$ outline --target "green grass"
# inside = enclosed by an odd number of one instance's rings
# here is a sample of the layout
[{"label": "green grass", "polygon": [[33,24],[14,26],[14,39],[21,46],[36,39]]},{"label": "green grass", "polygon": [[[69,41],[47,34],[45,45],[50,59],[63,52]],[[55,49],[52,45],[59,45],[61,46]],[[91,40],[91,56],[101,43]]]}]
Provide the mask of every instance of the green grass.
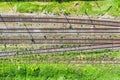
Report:
[{"label": "green grass", "polygon": [[[31,13],[38,12],[46,14],[50,14],[59,15],[63,14],[70,15],[75,15],[73,16],[82,15],[86,15],[86,12],[91,15],[97,16],[98,15],[105,15],[105,14],[113,16],[120,16],[120,4],[119,0],[105,0],[101,1],[80,1],[64,2],[60,3],[54,2],[44,2],[46,3],[40,2],[18,2],[20,3],[16,2],[12,2],[13,5],[11,6],[14,7],[15,11],[22,13]],[[4,9],[5,11],[8,10],[6,11],[10,10],[9,5],[8,7],[8,3],[2,2],[0,4],[0,8],[3,12]]]},{"label": "green grass", "polygon": [[110,58],[106,60],[112,60],[117,59],[119,62],[120,56],[120,50],[113,50],[115,51],[109,50],[98,50],[98,51],[80,52],[65,52],[61,54],[55,54],[37,55],[21,56],[15,57],[11,57],[0,59],[0,80],[37,80],[119,80],[120,78],[120,65],[98,64],[79,64],[73,63],[75,64],[70,64],[70,61],[90,60],[95,60],[93,61],[104,59],[103,56],[108,55],[110,56]]},{"label": "green grass", "polygon": [[31,13],[35,12],[39,10],[39,5],[30,3],[23,3],[19,4],[19,2],[16,7],[17,7],[17,11],[21,12],[22,14],[24,12]]},{"label": "green grass", "polygon": [[120,78],[120,70],[119,72],[120,66],[118,65],[79,65],[75,64],[77,65],[67,64],[19,64],[15,63],[17,64],[11,63],[13,64],[8,64],[2,63],[4,64],[0,64],[0,80],[12,80],[10,79],[15,80],[119,80]]},{"label": "green grass", "polygon": [[73,68],[69,67],[66,65],[54,65],[50,64],[52,65],[46,64],[45,65],[43,64],[38,65],[40,64],[10,64],[6,65],[8,64],[2,64],[4,65],[0,65],[2,66],[2,70],[0,71],[1,79],[8,80],[12,79],[19,80],[26,80],[24,79],[29,80],[40,80],[38,79],[43,80],[54,80],[62,78],[69,79],[76,79],[78,80],[79,78],[79,73],[77,73],[77,71]]},{"label": "green grass", "polygon": [[9,4],[8,6],[6,2],[0,2],[0,11],[3,12],[8,12],[10,9]]}]

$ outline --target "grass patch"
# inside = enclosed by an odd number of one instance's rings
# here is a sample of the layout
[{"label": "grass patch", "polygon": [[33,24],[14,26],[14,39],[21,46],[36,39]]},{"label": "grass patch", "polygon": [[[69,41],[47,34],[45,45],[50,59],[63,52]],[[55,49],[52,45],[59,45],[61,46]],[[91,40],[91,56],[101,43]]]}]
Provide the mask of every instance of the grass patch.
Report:
[{"label": "grass patch", "polygon": [[114,80],[112,79],[117,80],[119,80],[120,76],[119,72],[120,66],[118,65],[76,65],[68,64],[70,65],[64,64],[8,64],[2,63],[4,64],[0,64],[0,79],[3,80],[3,79],[6,80],[14,79],[17,80],[22,80],[20,79],[25,80],[23,79],[30,80],[40,80],[38,79],[43,80]]},{"label": "grass patch", "polygon": [[[46,14],[50,14],[59,15],[63,14],[70,15],[76,15],[74,16],[81,15],[86,15],[86,13],[92,15],[102,15],[100,16],[107,14],[107,15],[116,16],[120,16],[120,4],[119,0],[105,0],[101,1],[80,1],[64,2],[60,3],[56,2],[18,2],[20,3],[16,2],[12,2],[12,7],[14,7],[15,11],[22,13],[27,13],[40,12]],[[3,10],[11,10],[9,5],[8,4],[10,3],[5,2],[1,2],[0,5],[0,9]]]},{"label": "grass patch", "polygon": [[30,3],[23,2],[25,3],[19,3],[21,4],[18,3],[16,7],[17,7],[17,11],[21,12],[21,13],[25,12],[30,13],[37,12],[39,9],[39,5]]},{"label": "grass patch", "polygon": [[9,5],[5,2],[0,2],[0,12],[6,12],[10,11],[10,9]]},{"label": "grass patch", "polygon": [[41,65],[37,64],[15,64],[17,65],[13,64],[6,64],[2,65],[2,70],[0,71],[1,79],[7,80],[9,79],[13,79],[17,80],[15,79],[19,80],[24,79],[31,80],[35,79],[34,80],[42,79],[40,80],[54,80],[61,79],[59,80],[64,79],[69,79],[67,80],[72,79],[76,79],[78,80],[79,78],[79,71],[77,74],[77,71],[73,68],[66,65],[61,65],[57,64],[59,65],[55,64],[57,65],[49,64],[39,64]]},{"label": "grass patch", "polygon": [[21,56],[15,57],[11,57],[0,59],[0,80],[12,80],[10,79],[17,80],[54,80],[119,80],[120,76],[120,70],[119,72],[120,67],[119,65],[97,64],[85,64],[87,65],[81,64],[70,64],[69,65],[70,61],[89,60],[94,60],[104,59],[104,56],[108,55],[113,58],[109,58],[106,60],[112,60],[115,58],[118,58],[118,60],[120,59],[119,55],[120,51],[118,50],[113,51],[111,50],[102,50],[100,51],[79,52],[65,52],[61,54],[37,55]]}]

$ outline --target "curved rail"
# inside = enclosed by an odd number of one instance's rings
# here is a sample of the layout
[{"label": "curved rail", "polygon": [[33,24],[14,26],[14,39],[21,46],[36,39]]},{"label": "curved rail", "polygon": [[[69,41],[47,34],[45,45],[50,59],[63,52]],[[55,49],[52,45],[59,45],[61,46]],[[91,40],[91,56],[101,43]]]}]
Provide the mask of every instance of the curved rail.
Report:
[{"label": "curved rail", "polygon": [[119,50],[120,46],[120,45],[94,45],[90,46],[86,46],[76,47],[71,47],[59,48],[61,47],[55,48],[48,48],[40,49],[26,50],[28,49],[21,51],[17,50],[19,51],[1,51],[0,53],[0,57],[14,56],[23,55],[37,54],[41,54],[54,53],[63,52],[68,51],[66,52],[71,51],[83,51],[96,50],[110,49],[117,49],[118,48]]}]

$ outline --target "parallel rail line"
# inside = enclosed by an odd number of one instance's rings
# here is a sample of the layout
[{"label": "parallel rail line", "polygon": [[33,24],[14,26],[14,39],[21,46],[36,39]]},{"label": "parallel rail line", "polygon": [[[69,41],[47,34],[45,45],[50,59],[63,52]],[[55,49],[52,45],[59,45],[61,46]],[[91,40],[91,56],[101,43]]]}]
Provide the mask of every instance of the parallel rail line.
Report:
[{"label": "parallel rail line", "polygon": [[[45,23],[64,23],[77,24],[94,25],[107,26],[116,27],[114,28],[70,28],[72,29],[66,28],[28,28],[26,31],[26,28],[0,28],[0,33],[33,33],[120,33],[120,21],[105,20],[91,19],[86,19],[72,18],[68,17],[67,19],[65,18],[61,18],[43,17],[29,17],[11,16],[2,16],[4,17],[0,18],[0,22],[28,22]],[[8,56],[15,56],[24,55],[37,54],[57,53],[63,52],[68,51],[66,52],[73,51],[84,51],[95,50],[112,49],[120,49],[120,40],[119,38],[101,39],[36,39],[35,37],[34,42],[34,44],[90,44],[93,46],[86,46],[74,47],[70,47],[60,48],[62,47],[50,48],[38,49],[26,50],[20,51],[22,50],[14,51],[16,50],[6,51],[0,51],[0,58],[4,58]],[[31,44],[33,40],[29,39],[4,39],[0,38],[0,44]],[[110,62],[102,62],[105,63],[110,63],[114,64],[112,61],[108,61]],[[120,62],[116,62],[115,64],[118,64],[120,63]],[[85,60],[83,63],[87,63]],[[99,62],[94,62],[97,63]],[[28,31],[29,29],[29,32]]]},{"label": "parallel rail line", "polygon": [[[120,28],[71,28],[73,29],[67,28],[28,28],[28,30],[119,30]],[[12,31],[17,30],[26,30],[26,28],[0,28],[0,32],[2,30],[14,30]]]},{"label": "parallel rail line", "polygon": [[[34,39],[34,44],[120,44],[120,39],[118,38],[119,39],[112,38],[114,39]],[[0,44],[27,44],[30,43],[28,44],[32,43],[31,39],[0,39]]]},{"label": "parallel rail line", "polygon": [[120,63],[120,61],[118,60],[84,60],[76,61],[72,60],[74,61],[70,61],[70,63],[75,64],[112,64],[110,65],[114,64],[119,65]]},{"label": "parallel rail line", "polygon": [[28,31],[27,30],[29,30],[29,33],[120,33],[120,28],[75,28],[71,29],[65,28],[47,28],[49,29],[45,28],[29,28],[26,30],[25,28],[10,28],[4,29],[6,28],[0,28],[0,33],[28,33]]},{"label": "parallel rail line", "polygon": [[52,48],[38,49],[27,50],[19,51],[21,50],[16,51],[12,50],[13,51],[1,51],[0,53],[0,57],[14,56],[25,55],[30,55],[31,53],[34,54],[42,54],[55,53],[67,51],[67,52],[70,51],[85,51],[89,50],[87,51],[92,50],[98,50],[111,49],[117,49],[118,48],[119,50],[120,46],[118,45],[113,45],[115,46],[109,45],[95,45],[91,46],[85,46],[77,47],[73,47],[59,48],[61,47],[56,48]]},{"label": "parallel rail line", "polygon": [[[44,23],[68,23],[68,20],[70,24],[81,24],[94,25],[98,25],[107,26],[118,27],[116,28],[71,28],[73,29],[65,28],[45,28],[47,29],[43,28],[28,28],[26,31],[26,28],[0,28],[0,33],[28,33],[27,30],[29,30],[29,33],[76,33],[76,32],[83,33],[120,33],[119,29],[120,25],[120,21],[105,20],[89,19],[70,18],[68,16],[67,20],[66,18],[59,18],[43,17],[27,17],[11,16],[3,16],[1,20],[0,18],[0,22],[35,22],[39,23],[37,22]],[[34,39],[36,45],[37,44],[95,44],[101,46],[99,49],[102,48],[106,48],[105,45],[108,44],[113,45],[111,44],[116,45],[117,45],[117,47],[120,47],[120,39]],[[20,43],[25,44],[32,43],[32,40],[30,39],[0,39],[0,44],[22,44]],[[98,49],[96,46],[92,49]],[[83,49],[86,50],[91,49],[91,48],[85,48],[87,49]],[[103,46],[99,45],[102,44],[104,44],[104,46]],[[39,31],[33,31],[35,30],[41,30]],[[73,50],[69,48],[69,50],[67,51]],[[57,51],[55,52],[59,52],[63,50]],[[116,46],[112,46],[112,47],[116,47]],[[111,47],[110,45],[109,48],[111,48]],[[47,31],[48,30],[50,31]],[[69,31],[70,29],[70,32]]]},{"label": "parallel rail line", "polygon": [[120,27],[120,21],[105,20],[91,19],[86,19],[72,18],[68,17],[67,19],[65,18],[60,18],[46,17],[27,17],[13,16],[2,16],[4,17],[0,18],[0,22],[4,22],[2,21],[7,22],[33,22],[48,23],[68,23],[69,20],[69,23],[74,24],[85,24],[94,25],[98,25],[111,26]]}]

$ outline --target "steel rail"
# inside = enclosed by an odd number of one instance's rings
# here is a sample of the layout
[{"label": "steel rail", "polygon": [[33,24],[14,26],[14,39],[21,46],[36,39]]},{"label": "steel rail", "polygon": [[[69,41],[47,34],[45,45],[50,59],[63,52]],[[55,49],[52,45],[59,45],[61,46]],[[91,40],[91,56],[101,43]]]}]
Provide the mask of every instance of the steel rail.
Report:
[{"label": "steel rail", "polygon": [[118,60],[84,60],[74,61],[74,60],[69,62],[72,64],[112,64],[110,65],[114,64],[119,65],[120,63],[120,61]]},{"label": "steel rail", "polygon": [[[119,31],[120,28],[71,28],[73,29],[65,28],[28,28],[29,32],[32,33],[120,33],[120,29]],[[6,29],[4,28],[0,28],[0,32],[5,33],[28,33],[25,28],[10,28]]]},{"label": "steel rail", "polygon": [[[39,33],[37,34],[44,33],[114,33],[119,34],[120,32],[119,30],[119,32],[115,31],[94,31],[90,30],[92,31],[28,31],[31,33]],[[15,34],[20,33],[29,33],[26,31],[1,31],[1,33],[17,33]]]},{"label": "steel rail", "polygon": [[[59,18],[45,17],[14,17],[16,16],[12,17],[14,16],[8,16],[10,17],[6,16],[8,17],[3,16],[4,21],[7,22],[19,22],[17,21],[22,22],[34,22],[49,23],[68,23],[68,20],[67,22],[66,18]],[[90,19],[85,19],[71,18],[67,18],[68,19],[70,24],[82,24],[97,25],[112,26],[120,27],[120,21],[105,20],[94,19],[88,20]],[[0,18],[0,22],[3,22],[2,18],[1,20]],[[92,20],[92,24],[91,22]]]},{"label": "steel rail", "polygon": [[[28,30],[119,30],[120,28],[71,28],[73,29],[65,28],[41,28],[35,27],[37,28],[28,28]],[[13,31],[16,30],[26,30],[26,28],[6,28],[8,29],[4,28],[0,28],[0,30],[8,30],[6,31],[13,30]]]},{"label": "steel rail", "polygon": [[[27,50],[21,51],[4,51],[0,52],[0,57],[14,56],[23,55],[31,55],[29,53],[33,52],[31,53],[33,54],[44,54],[53,53],[57,53],[67,51],[81,51],[94,50],[108,49],[113,49],[112,47],[114,47],[114,49],[116,48],[120,48],[120,46],[118,45],[112,46],[110,45],[97,45],[93,46],[88,46],[84,47],[86,46],[80,47],[73,47],[59,48],[52,48],[38,49]],[[22,54],[25,53],[27,54]]]},{"label": "steel rail", "polygon": [[[70,39],[34,39],[37,40],[46,41],[44,40],[49,41],[51,41],[49,40],[54,41],[61,40],[66,41],[64,40],[69,41],[75,41],[76,40],[77,41],[84,40],[82,41],[89,40],[87,41],[91,40],[89,41],[94,40],[108,40],[106,41],[111,40],[109,41],[113,40],[116,41],[120,41],[120,38],[112,38],[114,39],[110,38],[111,39],[103,38],[93,38],[95,39],[87,38],[81,38],[83,39],[79,38],[81,39],[76,38],[78,39],[73,38],[75,39],[72,38]],[[1,40],[31,40],[26,38],[23,39],[19,38],[17,39],[0,39]]]},{"label": "steel rail", "polygon": [[[32,33],[114,33],[119,34],[120,32],[29,32]],[[29,33],[27,32],[1,32],[4,33]]]},{"label": "steel rail", "polygon": [[[89,43],[94,44],[120,44],[120,39],[34,39],[35,41],[34,45],[35,44],[91,44]],[[0,39],[0,44],[5,44],[3,43],[10,44],[26,44],[31,43],[31,39]]]}]

